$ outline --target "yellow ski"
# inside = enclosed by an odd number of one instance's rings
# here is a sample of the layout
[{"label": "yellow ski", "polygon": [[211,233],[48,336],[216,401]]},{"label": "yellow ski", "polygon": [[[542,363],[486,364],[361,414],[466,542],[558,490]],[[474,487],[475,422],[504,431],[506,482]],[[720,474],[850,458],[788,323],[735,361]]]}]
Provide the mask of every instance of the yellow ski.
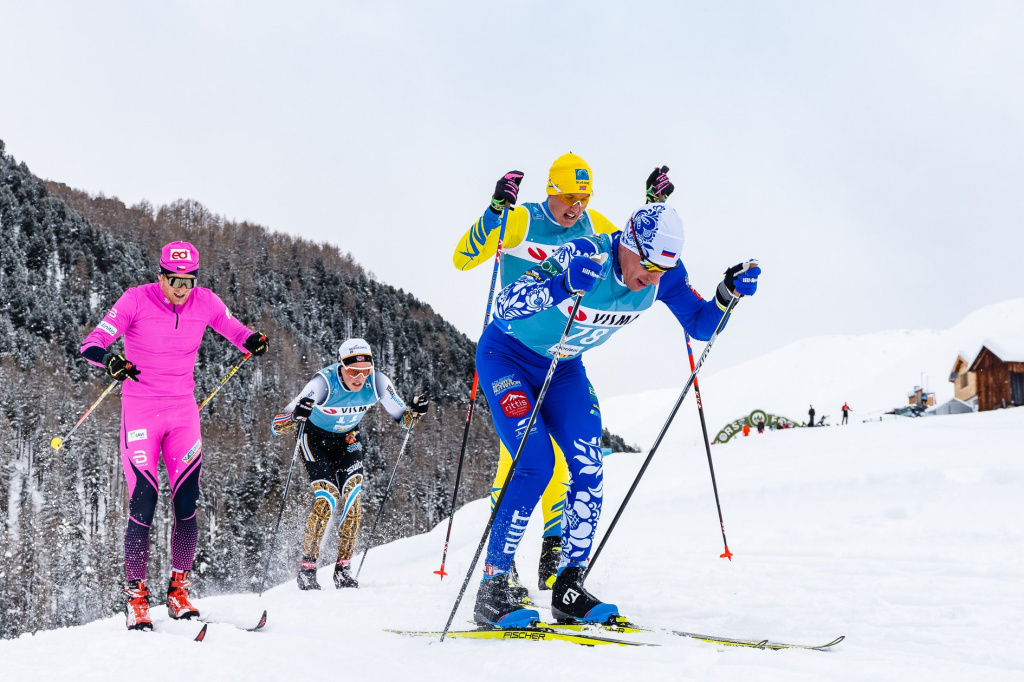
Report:
[{"label": "yellow ski", "polygon": [[[562,641],[587,646],[611,645],[628,646],[658,646],[650,643],[628,641],[571,632],[560,632],[547,627],[509,628],[505,629],[497,628],[484,627],[470,630],[459,630],[449,631],[444,637],[454,638],[504,640],[531,641]],[[407,631],[391,629],[385,630],[401,635],[432,637],[440,639],[442,634],[440,631]]]}]

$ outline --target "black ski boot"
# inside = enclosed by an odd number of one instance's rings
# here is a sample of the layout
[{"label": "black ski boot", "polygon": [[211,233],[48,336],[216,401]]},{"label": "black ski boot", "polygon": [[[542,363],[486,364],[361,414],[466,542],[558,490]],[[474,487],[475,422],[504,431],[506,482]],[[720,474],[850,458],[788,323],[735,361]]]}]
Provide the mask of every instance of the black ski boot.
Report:
[{"label": "black ski boot", "polygon": [[334,571],[333,578],[336,589],[349,588],[358,588],[358,581],[353,577],[349,571],[349,566],[345,565],[337,564]]},{"label": "black ski boot", "polygon": [[539,590],[550,590],[556,579],[558,566],[561,556],[561,536],[549,536],[542,539],[542,547],[539,564],[539,582],[538,586]]},{"label": "black ski boot", "polygon": [[586,590],[582,580],[585,569],[579,566],[571,566],[563,569],[557,577],[552,587],[552,614],[559,623],[577,622],[605,623],[618,615],[618,606],[604,603]]},{"label": "black ski boot", "polygon": [[317,581],[316,568],[316,560],[309,560],[304,558],[300,565],[297,577],[298,586],[300,590],[320,590],[321,588]]},{"label": "black ski boot", "polygon": [[477,595],[474,616],[475,621],[481,625],[491,625],[504,628],[527,627],[533,622],[540,620],[538,611],[531,609],[524,609],[510,586],[508,574],[503,573],[496,576],[484,579],[480,584]]},{"label": "black ski boot", "polygon": [[524,608],[532,607],[533,603],[529,595],[528,589],[523,585],[518,575],[514,559],[507,575],[510,589],[518,602]]}]

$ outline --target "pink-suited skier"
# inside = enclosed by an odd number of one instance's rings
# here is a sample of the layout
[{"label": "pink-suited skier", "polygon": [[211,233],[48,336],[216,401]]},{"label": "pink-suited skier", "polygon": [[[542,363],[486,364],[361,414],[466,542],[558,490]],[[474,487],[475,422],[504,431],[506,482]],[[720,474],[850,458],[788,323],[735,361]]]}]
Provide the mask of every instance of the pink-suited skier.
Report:
[{"label": "pink-suited skier", "polygon": [[[125,383],[123,387],[120,439],[122,462],[130,497],[129,516],[124,543],[126,582],[126,622],[128,629],[152,629],[146,583],[151,527],[158,495],[158,465],[162,454],[170,485],[175,520],[172,535],[172,572],[167,594],[168,615],[176,619],[199,617],[199,611],[189,602],[188,591],[198,536],[196,511],[203,454],[199,415],[194,393],[194,368],[199,347],[206,328],[211,327],[241,350],[260,356],[269,348],[266,336],[241,324],[213,291],[195,286],[199,270],[199,252],[188,242],[174,241],[162,247],[159,281],[128,289],[83,342],[79,352],[92,363],[104,367],[110,376]],[[124,338],[124,353],[106,350],[122,334]]]}]

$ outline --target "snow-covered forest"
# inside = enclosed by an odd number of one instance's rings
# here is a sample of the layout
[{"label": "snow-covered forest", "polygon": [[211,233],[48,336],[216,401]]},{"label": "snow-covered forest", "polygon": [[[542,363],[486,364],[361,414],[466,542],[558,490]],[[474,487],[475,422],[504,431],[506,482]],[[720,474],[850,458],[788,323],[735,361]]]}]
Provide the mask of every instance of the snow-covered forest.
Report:
[{"label": "snow-covered forest", "polygon": [[[49,447],[50,438],[64,434],[110,380],[78,356],[79,343],[126,288],[155,280],[160,245],[177,238],[193,242],[203,255],[201,284],[214,290],[241,321],[268,334],[272,352],[246,363],[203,412],[204,458],[196,594],[250,590],[262,569],[269,532],[278,510],[295,439],[271,437],[270,419],[318,369],[332,362],[339,342],[349,336],[364,336],[376,350],[379,365],[405,397],[423,388],[435,397],[435,406],[410,441],[381,526],[386,539],[423,531],[448,515],[473,369],[474,344],[412,295],[378,281],[336,248],[276,234],[260,226],[226,221],[192,200],[157,208],[144,204],[128,207],[116,199],[90,196],[61,185],[43,182],[6,153],[0,141],[0,602],[0,637],[85,622],[121,609],[126,492],[118,450],[119,397],[112,393],[59,453]],[[373,519],[401,442],[402,431],[378,408],[363,421],[368,481],[364,495],[364,517]],[[270,585],[294,574],[302,525],[312,497],[300,465],[290,493]],[[488,489],[496,452],[486,405],[479,401],[459,502],[480,496]],[[211,331],[201,348],[196,369],[197,397],[208,394],[239,357],[238,350]],[[165,489],[158,508],[149,573],[161,583],[170,572],[168,542],[172,522]]]}]

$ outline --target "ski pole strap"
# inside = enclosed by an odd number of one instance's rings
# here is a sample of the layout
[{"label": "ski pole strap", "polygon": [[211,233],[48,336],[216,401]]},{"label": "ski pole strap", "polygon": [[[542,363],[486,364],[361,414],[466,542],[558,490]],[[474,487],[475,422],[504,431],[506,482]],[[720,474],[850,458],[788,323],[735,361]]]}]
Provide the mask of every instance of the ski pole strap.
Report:
[{"label": "ski pole strap", "polygon": [[207,405],[232,376],[237,372],[241,365],[251,357],[251,353],[247,353],[239,360],[238,360],[232,368],[207,397],[199,404],[198,409],[200,412]]}]

